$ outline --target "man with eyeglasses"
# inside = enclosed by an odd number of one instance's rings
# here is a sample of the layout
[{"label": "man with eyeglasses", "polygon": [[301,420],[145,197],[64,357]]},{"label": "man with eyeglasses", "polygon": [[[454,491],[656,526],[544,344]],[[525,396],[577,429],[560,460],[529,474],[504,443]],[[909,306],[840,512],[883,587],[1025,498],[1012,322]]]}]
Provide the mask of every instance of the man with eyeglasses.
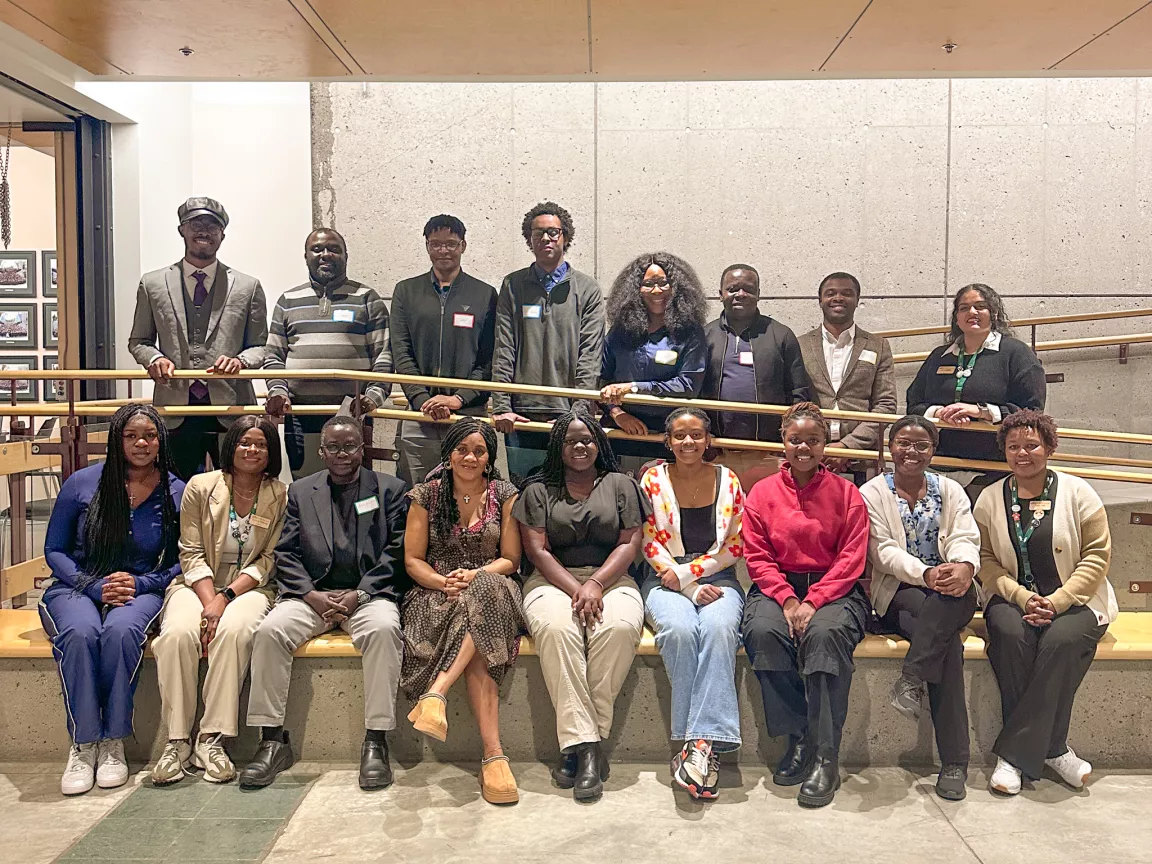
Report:
[{"label": "man with eyeglasses", "polygon": [[[306,238],[304,256],[310,281],[284,293],[274,308],[264,363],[265,370],[328,369],[386,373],[393,371],[388,344],[388,311],[384,300],[374,288],[347,278],[348,253],[345,239],[332,228],[317,228]],[[285,445],[294,480],[310,475],[324,467],[319,458],[319,435],[325,417],[290,414],[293,405],[339,405],[356,385],[348,380],[311,380],[270,378],[265,408],[272,416],[285,417]],[[389,388],[375,385],[361,387],[361,411],[383,407]]]},{"label": "man with eyeglasses", "polygon": [[[496,343],[492,372],[492,382],[598,390],[603,350],[605,320],[601,289],[594,278],[572,268],[564,258],[574,238],[574,224],[568,211],[554,202],[543,202],[530,209],[522,221],[522,234],[535,258],[534,264],[505,276],[500,290],[496,314]],[[548,433],[516,430],[516,424],[532,421],[551,422],[571,409],[574,401],[564,397],[493,392],[491,409],[497,430],[505,434],[509,474],[525,477],[544,462]]]},{"label": "man with eyeglasses", "polygon": [[[454,216],[442,214],[430,218],[423,230],[432,271],[398,282],[393,293],[390,320],[393,363],[396,373],[483,381],[490,381],[495,332],[496,288],[462,271],[461,260],[467,248],[464,223]],[[402,421],[397,436],[400,459],[397,474],[411,484],[419,483],[440,461],[441,443],[449,425],[430,422]],[[403,385],[411,409],[422,412],[429,420],[446,420],[454,414],[478,415],[485,413],[489,392],[471,388],[449,388]]]},{"label": "man with eyeglasses", "polygon": [[[216,378],[216,374],[234,374],[242,369],[261,368],[268,331],[265,295],[260,281],[220,262],[217,257],[230,218],[221,203],[208,197],[191,197],[177,208],[178,230],[184,245],[184,257],[174,265],[145,274],[140,281],[133,323],[128,342],[130,352],[154,381],[153,403],[158,406],[254,405],[255,395],[251,380]],[[219,467],[219,437],[232,423],[218,416],[165,416],[175,473],[184,480],[205,469],[206,456]],[[175,370],[203,370],[203,379],[173,379]]]},{"label": "man with eyeglasses", "polygon": [[260,788],[270,785],[278,774],[292,765],[294,758],[284,725],[294,652],[302,643],[337,627],[349,634],[363,658],[365,738],[362,748],[359,781],[361,789],[385,788],[393,782],[385,733],[396,727],[395,708],[402,653],[399,604],[408,581],[403,568],[403,539],[408,506],[407,483],[363,467],[363,441],[359,421],[343,414],[326,421],[321,431],[320,456],[326,468],[289,486],[287,512],[275,555],[279,599],[256,632],[253,643],[247,725],[261,728],[260,748],[240,776],[241,788]]}]

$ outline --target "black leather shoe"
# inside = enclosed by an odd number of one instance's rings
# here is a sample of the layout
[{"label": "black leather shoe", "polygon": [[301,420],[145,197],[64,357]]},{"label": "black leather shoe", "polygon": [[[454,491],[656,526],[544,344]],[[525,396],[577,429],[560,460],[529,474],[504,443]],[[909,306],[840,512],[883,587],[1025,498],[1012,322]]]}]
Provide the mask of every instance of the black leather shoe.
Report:
[{"label": "black leather shoe", "polygon": [[603,782],[600,774],[601,754],[599,742],[578,745],[576,752],[576,758],[577,762],[573,789],[574,799],[578,801],[589,801],[598,799],[603,794]]},{"label": "black leather shoe", "polygon": [[[560,760],[551,770],[551,776],[560,789],[570,789],[574,787],[577,770],[577,755],[574,751],[567,754],[562,754]],[[601,754],[600,777],[601,781],[608,781],[610,774],[610,765],[606,756]]]},{"label": "black leather shoe", "polygon": [[255,755],[240,773],[239,784],[241,788],[262,788],[272,784],[278,774],[292,766],[294,761],[287,731],[282,741],[262,740]]},{"label": "black leather shoe", "polygon": [[773,775],[774,784],[780,786],[794,786],[802,783],[811,772],[815,756],[815,749],[804,736],[789,736],[788,746]]},{"label": "black leather shoe", "polygon": [[362,746],[361,759],[359,773],[359,785],[362,790],[370,790],[388,788],[393,782],[393,774],[389,762],[389,752],[386,740],[371,740],[366,738]]},{"label": "black leather shoe", "polygon": [[818,757],[810,773],[801,786],[798,798],[798,802],[801,806],[813,808],[826,806],[831,803],[837,790],[841,787],[837,761]]}]

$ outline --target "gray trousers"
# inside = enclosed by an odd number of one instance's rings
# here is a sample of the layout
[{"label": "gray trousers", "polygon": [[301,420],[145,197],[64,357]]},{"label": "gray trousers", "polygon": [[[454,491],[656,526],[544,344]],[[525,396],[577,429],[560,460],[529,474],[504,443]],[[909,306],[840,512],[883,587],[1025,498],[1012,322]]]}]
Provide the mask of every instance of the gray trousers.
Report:
[{"label": "gray trousers", "polygon": [[396,474],[411,485],[423,483],[427,474],[441,462],[441,448],[444,437],[451,426],[447,424],[425,423],[414,421],[402,421],[399,427],[397,437],[397,448],[401,454]]},{"label": "gray trousers", "polygon": [[[251,662],[251,684],[247,720],[249,727],[280,727],[284,722],[291,676],[293,653],[303,642],[334,629],[303,600],[291,598],[279,601],[264,619],[254,637]],[[396,693],[400,674],[403,643],[398,605],[389,600],[377,598],[358,608],[354,614],[338,626],[349,634],[363,658],[365,728],[387,731],[395,728]]]}]

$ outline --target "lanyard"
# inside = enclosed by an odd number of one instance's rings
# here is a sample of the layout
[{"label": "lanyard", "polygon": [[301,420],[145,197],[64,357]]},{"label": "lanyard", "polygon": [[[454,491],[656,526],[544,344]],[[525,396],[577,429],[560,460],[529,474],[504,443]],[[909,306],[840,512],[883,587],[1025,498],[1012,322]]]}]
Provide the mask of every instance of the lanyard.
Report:
[{"label": "lanyard", "polygon": [[242,530],[240,520],[234,508],[234,501],[230,499],[229,522],[231,533],[238,545],[237,566],[242,566],[244,547],[251,534],[251,517],[255,515],[258,496],[257,492],[247,521],[244,525]]},{"label": "lanyard", "polygon": [[1051,488],[1054,477],[1053,472],[1048,471],[1044,488],[1041,498],[1031,503],[1032,517],[1026,530],[1022,524],[1021,509],[1016,478],[1013,476],[1009,481],[1011,496],[1011,514],[1017,546],[1021,558],[1022,570],[1020,584],[1032,591],[1036,589],[1028,549],[1028,542],[1048,511],[1052,509]]},{"label": "lanyard", "polygon": [[968,379],[972,375],[972,371],[978,357],[983,350],[983,346],[973,354],[968,356],[967,364],[965,367],[965,354],[963,348],[959,348],[956,368],[955,401],[960,402],[963,389]]}]

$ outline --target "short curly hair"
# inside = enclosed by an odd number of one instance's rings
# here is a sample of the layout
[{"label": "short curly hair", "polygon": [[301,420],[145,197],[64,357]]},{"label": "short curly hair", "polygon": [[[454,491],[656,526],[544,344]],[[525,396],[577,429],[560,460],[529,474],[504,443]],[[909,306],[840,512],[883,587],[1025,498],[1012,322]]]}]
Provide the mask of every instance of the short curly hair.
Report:
[{"label": "short curly hair", "polygon": [[1052,452],[1057,449],[1059,441],[1057,426],[1055,420],[1049,415],[1041,411],[1032,409],[1024,409],[1008,415],[1000,425],[997,434],[997,442],[1002,455],[1005,451],[1006,440],[1010,432],[1017,429],[1031,429],[1037,433],[1048,450]]},{"label": "short curly hair", "polygon": [[960,288],[954,295],[950,320],[951,326],[945,344],[959,343],[964,337],[963,332],[956,322],[961,299],[967,291],[976,291],[989,306],[991,331],[997,333],[1008,336],[1013,335],[1013,330],[1002,299],[998,293],[988,285],[981,283],[971,283]]},{"label": "short curly hair", "polygon": [[607,320],[611,322],[610,332],[619,332],[630,349],[637,349],[649,338],[648,313],[641,294],[641,285],[649,266],[656,265],[664,271],[669,281],[672,292],[665,319],[665,325],[674,342],[684,343],[695,332],[703,342],[703,332],[707,317],[707,301],[697,273],[687,262],[671,253],[661,251],[640,255],[627,264],[616,278],[608,294],[606,306]]},{"label": "short curly hair", "polygon": [[575,232],[574,224],[571,215],[566,209],[551,201],[546,201],[536,205],[525,214],[522,224],[522,235],[531,248],[531,235],[532,223],[535,218],[542,215],[549,215],[557,217],[560,221],[565,240],[565,249],[569,248],[573,243]]},{"label": "short curly hair", "polygon": [[793,405],[786,411],[781,420],[781,439],[783,440],[788,427],[801,419],[811,419],[820,424],[824,431],[825,443],[830,439],[830,427],[819,406],[812,402],[801,402]]}]

